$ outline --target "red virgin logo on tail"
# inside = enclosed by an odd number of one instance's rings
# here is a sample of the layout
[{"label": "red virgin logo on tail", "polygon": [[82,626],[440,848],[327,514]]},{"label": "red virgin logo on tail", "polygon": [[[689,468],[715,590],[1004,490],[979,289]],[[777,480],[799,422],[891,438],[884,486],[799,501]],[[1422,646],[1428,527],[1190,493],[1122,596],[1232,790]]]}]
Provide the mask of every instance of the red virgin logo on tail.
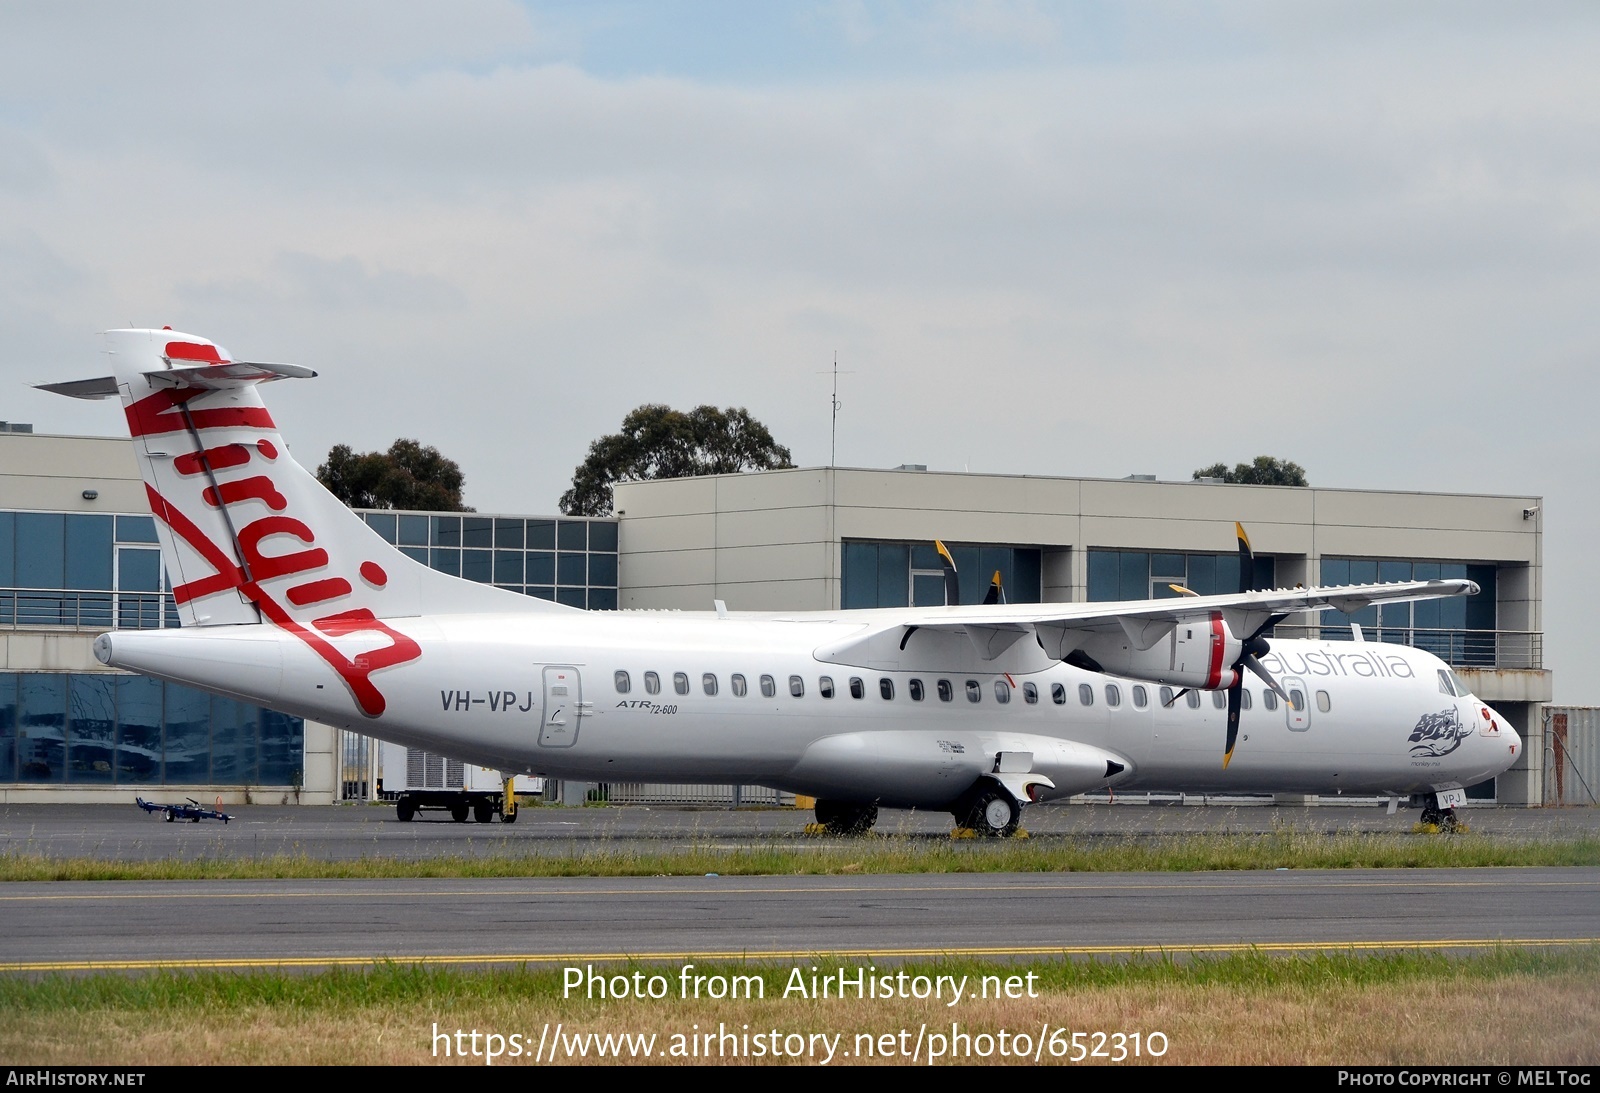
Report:
[{"label": "red virgin logo on tail", "polygon": [[[374,718],[385,712],[386,700],[370,678],[374,672],[420,658],[422,650],[415,641],[391,628],[366,607],[335,611],[302,624],[290,611],[334,602],[353,594],[352,582],[344,576],[317,576],[283,589],[288,608],[262,583],[325,570],[331,559],[307,524],[286,512],[288,500],[273,481],[271,470],[280,453],[265,437],[252,444],[226,443],[185,453],[172,460],[175,473],[199,486],[201,503],[221,511],[250,500],[270,511],[236,528],[239,558],[204,532],[176,506],[147,483],[151,511],[210,565],[214,572],[174,587],[176,603],[235,589],[256,606],[262,617],[304,641],[342,677],[363,713]],[[276,429],[266,410],[260,406],[196,409],[185,414],[186,404],[203,392],[194,389],[160,390],[129,405],[125,411],[133,437],[187,433],[191,422],[196,434],[223,428]],[[329,640],[359,634],[374,634],[388,643],[350,658]],[[167,345],[169,358],[221,362],[213,347],[176,342]],[[381,566],[370,560],[360,564],[359,578],[374,589],[385,587],[389,578]],[[268,554],[262,543],[274,535],[297,539],[305,548]],[[218,472],[254,465],[261,473],[212,482]]]}]

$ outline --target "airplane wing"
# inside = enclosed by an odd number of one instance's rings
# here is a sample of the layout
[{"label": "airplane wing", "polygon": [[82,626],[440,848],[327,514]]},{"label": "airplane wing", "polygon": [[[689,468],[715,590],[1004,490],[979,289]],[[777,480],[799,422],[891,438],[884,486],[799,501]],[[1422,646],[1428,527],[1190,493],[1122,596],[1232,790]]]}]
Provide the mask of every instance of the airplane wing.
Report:
[{"label": "airplane wing", "polygon": [[1373,604],[1476,594],[1479,588],[1473,581],[1457,579],[1311,588],[1282,589],[1140,601],[1021,604],[906,609],[873,613],[872,623],[849,638],[825,646],[815,652],[820,660],[868,666],[897,660],[918,631],[965,636],[980,661],[994,662],[1025,637],[1036,637],[1038,645],[1054,660],[1061,660],[1099,639],[1119,637],[1135,650],[1149,650],[1183,623],[1209,623],[1219,616],[1234,636],[1252,635],[1275,618],[1296,612],[1315,612],[1332,609],[1351,613]]}]

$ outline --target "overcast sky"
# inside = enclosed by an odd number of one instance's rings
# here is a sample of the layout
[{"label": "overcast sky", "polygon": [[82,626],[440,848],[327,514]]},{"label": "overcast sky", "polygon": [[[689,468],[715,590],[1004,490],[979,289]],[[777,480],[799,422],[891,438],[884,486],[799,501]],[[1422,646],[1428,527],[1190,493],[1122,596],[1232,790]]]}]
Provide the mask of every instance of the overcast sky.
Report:
[{"label": "overcast sky", "polygon": [[469,502],[482,511],[550,512],[590,441],[643,401],[747,406],[805,466],[828,462],[829,363],[841,361],[840,464],[997,472],[1186,479],[1197,466],[1269,453],[1301,462],[1315,485],[1544,495],[1547,653],[1559,701],[1597,703],[1597,355],[1600,321],[1600,7],[1592,3],[735,3],[599,2],[9,3],[0,18],[0,414],[60,433],[117,433],[115,410],[31,392],[22,383],[97,374],[98,329],[163,323],[214,338],[241,356],[314,366],[320,380],[274,385],[269,398],[300,460],[314,466],[335,442],[366,450],[415,436],[462,463]]}]

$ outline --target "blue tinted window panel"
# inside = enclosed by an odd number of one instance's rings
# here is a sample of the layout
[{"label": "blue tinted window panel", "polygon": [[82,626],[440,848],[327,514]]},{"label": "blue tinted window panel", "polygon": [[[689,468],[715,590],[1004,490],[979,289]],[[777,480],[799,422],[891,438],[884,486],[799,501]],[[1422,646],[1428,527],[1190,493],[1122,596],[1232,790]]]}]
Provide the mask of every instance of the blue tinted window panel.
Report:
[{"label": "blue tinted window panel", "polygon": [[398,517],[392,513],[367,513],[365,517],[368,526],[386,542],[393,544],[397,542],[398,534]]},{"label": "blue tinted window panel", "polygon": [[62,783],[65,779],[65,740],[68,678],[66,674],[26,673],[18,676],[17,781],[27,783]]},{"label": "blue tinted window panel", "polygon": [[590,587],[588,594],[588,609],[593,610],[618,610],[618,591],[614,588],[604,588]]},{"label": "blue tinted window panel", "polygon": [[1465,613],[1466,627],[1471,630],[1493,630],[1497,628],[1497,607],[1496,567],[1471,565],[1467,567],[1467,577],[1479,585],[1480,591],[1477,596],[1465,597]]},{"label": "blue tinted window panel", "polygon": [[15,515],[10,512],[0,512],[0,588],[15,587]]},{"label": "blue tinted window panel", "polygon": [[430,517],[432,545],[439,547],[461,547],[461,517],[440,517]]},{"label": "blue tinted window panel", "polygon": [[1187,572],[1186,580],[1182,583],[1191,590],[1201,595],[1210,595],[1220,593],[1237,591],[1236,587],[1223,588],[1219,585],[1217,577],[1217,556],[1198,554],[1186,556]]},{"label": "blue tinted window panel", "polygon": [[461,550],[436,548],[431,551],[429,564],[431,568],[452,576],[461,576]]},{"label": "blue tinted window panel", "polygon": [[932,575],[919,573],[912,578],[913,606],[930,607],[943,606],[945,602],[945,585],[942,575]]},{"label": "blue tinted window panel", "polygon": [[1187,577],[1187,561],[1185,556],[1180,554],[1166,554],[1158,553],[1151,555],[1150,568],[1152,578],[1168,578],[1180,582]]},{"label": "blue tinted window panel", "polygon": [[466,579],[481,583],[493,583],[493,551],[484,549],[466,549],[461,552],[461,576]]},{"label": "blue tinted window panel", "polygon": [[1143,600],[1150,597],[1149,554],[1141,552],[1121,552],[1119,598],[1125,600]]},{"label": "blue tinted window panel", "polygon": [[1014,551],[1013,562],[1015,589],[1013,594],[1011,586],[1007,586],[1007,595],[1010,602],[1017,603],[1036,603],[1042,600],[1042,552],[1035,549],[1019,548]]},{"label": "blue tinted window panel", "polygon": [[304,725],[303,719],[267,710],[252,709],[252,716],[259,720],[259,778],[262,785],[303,785]]},{"label": "blue tinted window panel", "polygon": [[1350,559],[1350,583],[1358,585],[1376,583],[1378,576],[1378,564],[1375,560],[1357,559]]},{"label": "blue tinted window panel", "polygon": [[1090,601],[1104,602],[1117,599],[1120,582],[1120,557],[1118,553],[1110,551],[1090,550],[1088,558],[1088,597]]},{"label": "blue tinted window panel", "polygon": [[878,545],[874,543],[846,542],[842,544],[841,603],[842,609],[863,609],[877,606]]},{"label": "blue tinted window panel", "polygon": [[59,589],[64,587],[65,561],[65,519],[62,513],[16,513],[15,518],[16,558],[16,583],[18,587],[41,589]]},{"label": "blue tinted window panel", "polygon": [[9,673],[0,673],[0,784],[15,781],[15,764],[17,711],[17,676]]},{"label": "blue tinted window panel", "polygon": [[899,607],[908,606],[910,569],[909,562],[909,548],[908,544],[880,543],[878,551],[877,607]]},{"label": "blue tinted window panel", "polygon": [[407,557],[423,565],[429,565],[430,560],[429,551],[426,547],[405,546],[400,548],[400,552]]},{"label": "blue tinted window panel", "polygon": [[124,543],[143,543],[154,544],[159,542],[153,516],[115,516],[115,529],[116,541]]},{"label": "blue tinted window panel", "polygon": [[587,556],[583,554],[568,554],[564,553],[557,556],[557,585],[574,586],[587,585]]},{"label": "blue tinted window panel", "polygon": [[586,607],[586,590],[582,588],[558,588],[557,593],[557,601],[568,606],[582,608]]},{"label": "blue tinted window panel", "polygon": [[521,585],[524,581],[524,555],[521,550],[497,549],[494,553],[494,583],[499,584],[510,584]]},{"label": "blue tinted window panel", "polygon": [[933,570],[942,569],[942,561],[936,550],[931,544],[923,543],[916,543],[911,545],[911,568]]},{"label": "blue tinted window panel", "polygon": [[428,546],[430,542],[430,518],[422,515],[407,515],[403,514],[398,517],[398,543],[403,546]]},{"label": "blue tinted window panel", "polygon": [[258,771],[259,708],[230,699],[214,696],[211,700],[212,762],[211,782],[220,785],[281,784],[260,778]]},{"label": "blue tinted window panel", "polygon": [[484,517],[464,517],[462,521],[462,546],[473,548],[493,548],[493,519]]},{"label": "blue tinted window panel", "polygon": [[136,547],[119,548],[117,553],[118,571],[116,587],[121,591],[154,593],[161,591],[162,562],[159,550]]},{"label": "blue tinted window panel", "polygon": [[618,550],[618,525],[610,521],[595,520],[589,524],[589,550],[599,552],[614,552]]},{"label": "blue tinted window panel", "polygon": [[204,784],[210,782],[210,695],[170,683],[165,691],[164,720],[165,785]]},{"label": "blue tinted window panel", "polygon": [[548,520],[528,520],[526,524],[526,547],[531,550],[554,550],[556,546],[556,526],[554,521]]},{"label": "blue tinted window panel", "polygon": [[521,519],[505,518],[496,518],[494,522],[494,545],[497,550],[522,550],[525,544],[525,521]]},{"label": "blue tinted window panel", "polygon": [[[1254,562],[1254,576],[1253,587],[1257,589],[1274,589],[1278,587],[1276,571],[1276,557],[1255,557]],[[1237,557],[1233,559],[1234,570],[1236,573],[1238,562]],[[1222,565],[1219,560],[1219,576],[1222,570]],[[1232,588],[1238,588],[1236,582]]]},{"label": "blue tinted window panel", "polygon": [[528,586],[526,594],[535,598],[554,601],[556,597],[554,588],[549,586]]},{"label": "blue tinted window panel", "polygon": [[1378,580],[1385,583],[1408,581],[1412,579],[1412,565],[1411,561],[1395,560],[1383,560],[1378,563]]},{"label": "blue tinted window panel", "polygon": [[1338,586],[1350,584],[1350,563],[1348,559],[1323,557],[1320,563],[1320,583],[1325,586]]},{"label": "blue tinted window panel", "polygon": [[571,521],[563,520],[558,523],[558,548],[563,551],[585,551],[588,547],[588,537],[587,533],[588,525],[586,521]]},{"label": "blue tinted window panel", "polygon": [[162,740],[164,683],[141,676],[119,676],[115,677],[117,728],[115,768],[115,781],[119,784],[149,784],[162,782]]},{"label": "blue tinted window panel", "polygon": [[67,516],[67,564],[66,587],[70,589],[109,589],[112,560],[114,524],[112,518],[75,512]]},{"label": "blue tinted window panel", "polygon": [[1417,562],[1413,564],[1412,580],[1436,580],[1441,578],[1441,564],[1434,562]]},{"label": "blue tinted window panel", "polygon": [[[955,547],[945,544],[955,562],[960,579],[960,601],[964,604],[980,604],[987,592],[989,578],[993,573],[983,573],[982,552],[980,548],[967,546]],[[904,606],[904,601],[894,604],[886,604],[883,606]]]},{"label": "blue tinted window panel", "polygon": [[529,584],[550,585],[555,584],[555,554],[547,552],[528,552],[525,561],[525,579]]},{"label": "blue tinted window panel", "polygon": [[1467,625],[1467,607],[1470,597],[1452,597],[1437,601],[1439,616],[1438,624],[1442,629],[1455,630],[1465,629]]},{"label": "blue tinted window panel", "polygon": [[114,779],[116,721],[115,710],[115,676],[99,674],[77,674],[69,677],[67,782],[78,784],[111,784]]},{"label": "blue tinted window panel", "polygon": [[589,585],[593,586],[612,587],[618,585],[618,557],[614,554],[593,554],[589,554]]},{"label": "blue tinted window panel", "polygon": [[1440,600],[1426,600],[1417,602],[1413,606],[1413,623],[1417,628],[1432,629],[1440,628],[1442,617]]}]

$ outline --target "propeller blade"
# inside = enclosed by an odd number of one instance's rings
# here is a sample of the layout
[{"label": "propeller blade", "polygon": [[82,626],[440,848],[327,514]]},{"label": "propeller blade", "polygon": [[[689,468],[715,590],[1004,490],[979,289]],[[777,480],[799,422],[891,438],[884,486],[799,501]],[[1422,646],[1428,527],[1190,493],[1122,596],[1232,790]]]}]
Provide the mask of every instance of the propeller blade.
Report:
[{"label": "propeller blade", "polygon": [[1270,689],[1277,693],[1286,702],[1290,701],[1288,694],[1256,657],[1251,655],[1241,658],[1240,663],[1264,681]]},{"label": "propeller blade", "polygon": [[984,605],[1002,605],[1006,603],[1000,570],[996,570],[992,578],[988,592],[983,602]]},{"label": "propeller blade", "polygon": [[946,606],[952,606],[961,604],[959,577],[954,559],[941,540],[935,540],[934,545],[940,557],[944,576]]},{"label": "propeller blade", "polygon": [[1175,704],[1178,699],[1186,695],[1192,688],[1186,687],[1176,692],[1171,699],[1164,703],[1165,708],[1169,708]]},{"label": "propeller blade", "polygon": [[1227,727],[1223,768],[1227,769],[1234,751],[1238,735],[1242,697],[1242,680],[1236,680],[1235,684],[1228,688]]},{"label": "propeller blade", "polygon": [[1176,584],[1169,584],[1168,587],[1173,591],[1181,596],[1198,597],[1199,593],[1193,591],[1182,585]]},{"label": "propeller blade", "polygon": [[1254,591],[1254,575],[1253,554],[1249,540],[1242,523],[1236,522],[1236,529],[1239,559],[1239,593]]}]

